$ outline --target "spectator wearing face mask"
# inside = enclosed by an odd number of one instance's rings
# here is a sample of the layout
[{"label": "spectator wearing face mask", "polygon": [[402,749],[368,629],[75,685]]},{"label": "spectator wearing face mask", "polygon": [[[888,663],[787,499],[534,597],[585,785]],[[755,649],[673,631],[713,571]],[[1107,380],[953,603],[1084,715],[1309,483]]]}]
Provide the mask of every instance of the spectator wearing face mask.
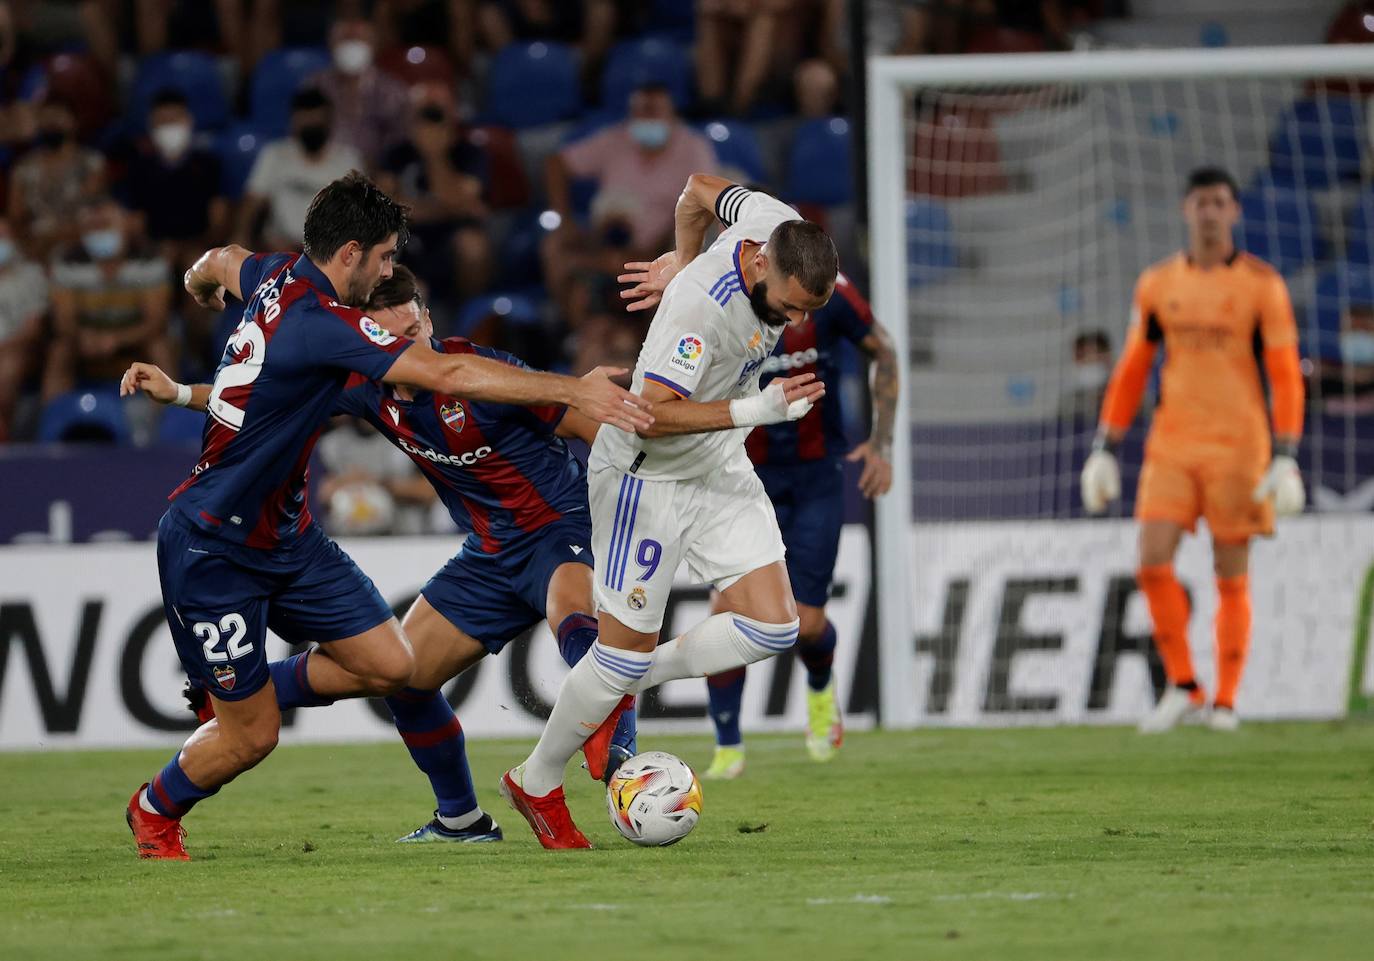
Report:
[{"label": "spectator wearing face mask", "polygon": [[9,221],[20,243],[34,260],[45,261],[54,249],[76,239],[77,212],[85,201],[102,193],[104,188],[105,164],[100,154],[81,145],[76,138],[76,121],[73,113],[65,104],[50,100],[39,108],[36,119],[36,135],[29,151],[12,171],[9,194]]},{"label": "spectator wearing face mask", "polygon": [[257,158],[248,179],[239,213],[236,234],[237,242],[252,249],[286,250],[300,248],[305,214],[316,193],[329,183],[364,165],[362,158],[354,148],[332,139],[332,113],[330,101],[317,88],[307,87],[297,92],[292,98],[289,136],[266,145]]},{"label": "spectator wearing face mask", "polygon": [[[632,93],[627,120],[567,146],[546,161],[547,192],[551,206],[560,216],[560,227],[548,237],[544,246],[545,280],[574,324],[578,311],[569,286],[579,272],[613,279],[626,259],[650,259],[673,245],[673,214],[681,186],[693,172],[714,173],[718,167],[714,151],[706,138],[679,120],[668,88],[648,83]],[[595,180],[598,189],[593,201],[593,231],[589,232],[574,224],[570,186],[574,178]]]},{"label": "spectator wearing face mask", "polygon": [[1106,386],[1111,376],[1113,361],[1110,342],[1106,332],[1099,330],[1082,331],[1074,338],[1072,349],[1072,364],[1069,371],[1069,379],[1061,401],[1061,417],[1095,419],[1100,408]]},{"label": "spectator wearing face mask", "polygon": [[1327,414],[1349,414],[1366,415],[1374,413],[1374,303],[1352,302],[1341,314],[1340,361],[1318,360],[1313,369],[1314,384],[1311,393],[1314,399],[1320,398],[1321,410]]},{"label": "spectator wearing face mask", "polygon": [[16,403],[24,381],[35,368],[42,351],[41,339],[49,306],[49,285],[42,266],[25,258],[13,235],[7,220],[0,218],[0,444],[11,439]]},{"label": "spectator wearing face mask", "polygon": [[350,18],[335,22],[330,32],[330,44],[333,66],[320,74],[313,81],[334,106],[334,137],[339,143],[350,146],[361,155],[369,170],[375,169],[386,150],[404,139],[409,112],[406,87],[397,80],[379,70],[374,64],[376,44],[374,28],[367,20]]},{"label": "spectator wearing face mask", "polygon": [[486,162],[482,150],[465,139],[455,118],[453,101],[446,88],[437,85],[423,90],[411,112],[410,136],[385,154],[377,184],[387,193],[410,207],[411,232],[406,251],[407,262],[434,283],[436,297],[472,296],[485,288],[490,275],[492,254],[486,226],[487,209],[483,199]]},{"label": "spectator wearing face mask", "polygon": [[[221,242],[229,230],[229,205],[221,190],[221,164],[216,154],[195,144],[192,118],[184,95],[173,88],[156,93],[149,113],[147,139],[138,145],[128,167],[124,189],[130,208],[141,218],[142,234],[173,271],[173,280],[207,248]],[[176,308],[185,321],[185,347],[188,356],[208,361],[209,344],[213,322],[212,315],[181,294],[180,284],[174,282]]]},{"label": "spectator wearing face mask", "polygon": [[80,241],[63,251],[52,265],[52,308],[53,330],[43,381],[43,394],[46,400],[73,389],[78,383],[117,382],[130,363],[143,358],[169,371],[176,369],[168,327],[171,286],[168,264],[150,251],[135,245],[130,214],[111,198],[102,198],[87,204],[78,215]]}]

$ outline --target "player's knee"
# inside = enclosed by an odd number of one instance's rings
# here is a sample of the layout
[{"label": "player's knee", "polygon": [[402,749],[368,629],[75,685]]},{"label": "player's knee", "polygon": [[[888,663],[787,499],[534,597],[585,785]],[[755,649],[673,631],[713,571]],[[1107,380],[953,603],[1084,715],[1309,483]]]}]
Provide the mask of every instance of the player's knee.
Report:
[{"label": "player's knee", "polygon": [[240,769],[246,769],[255,765],[267,757],[276,748],[279,737],[279,718],[273,718],[270,723],[266,721],[252,724],[235,732],[229,743],[229,750]]},{"label": "player's knee", "polygon": [[819,608],[808,605],[797,605],[799,625],[798,636],[798,644],[804,646],[818,642],[825,633],[827,621],[824,608]]},{"label": "player's knee", "polygon": [[375,667],[367,681],[372,694],[376,696],[388,696],[397,692],[408,686],[415,671],[416,664],[414,656],[409,646],[404,646],[380,661]]}]

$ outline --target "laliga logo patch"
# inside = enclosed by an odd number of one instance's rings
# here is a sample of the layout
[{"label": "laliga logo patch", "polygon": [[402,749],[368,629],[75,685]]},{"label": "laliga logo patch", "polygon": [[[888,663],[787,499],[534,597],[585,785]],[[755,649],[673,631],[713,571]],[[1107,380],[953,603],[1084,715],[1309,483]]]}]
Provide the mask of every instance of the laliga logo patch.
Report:
[{"label": "laliga logo patch", "polygon": [[628,606],[634,610],[642,610],[646,605],[647,601],[646,592],[642,587],[635,587],[628,596],[627,601]]},{"label": "laliga logo patch", "polygon": [[398,339],[370,317],[364,316],[359,319],[359,328],[367,338],[380,346],[388,346]]},{"label": "laliga logo patch", "polygon": [[670,365],[688,374],[695,375],[698,369],[699,362],[704,352],[704,346],[702,338],[698,334],[690,333],[682,337],[677,344],[676,350],[670,359]]},{"label": "laliga logo patch", "polygon": [[762,345],[763,339],[761,333],[755,330],[747,345],[747,350],[752,350],[757,348]]},{"label": "laliga logo patch", "polygon": [[233,690],[236,683],[236,670],[231,666],[214,666],[212,672],[216,681],[222,689],[228,691]]},{"label": "laliga logo patch", "polygon": [[465,410],[459,401],[453,401],[440,407],[440,414],[446,426],[456,432],[461,432],[465,425],[466,419]]}]

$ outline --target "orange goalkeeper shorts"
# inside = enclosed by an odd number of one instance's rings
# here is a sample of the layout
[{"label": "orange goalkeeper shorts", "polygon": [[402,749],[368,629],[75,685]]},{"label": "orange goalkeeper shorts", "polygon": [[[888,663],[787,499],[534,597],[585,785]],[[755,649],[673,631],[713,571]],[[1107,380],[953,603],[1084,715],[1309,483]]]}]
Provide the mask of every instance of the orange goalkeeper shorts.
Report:
[{"label": "orange goalkeeper shorts", "polygon": [[1214,539],[1224,542],[1238,542],[1257,536],[1270,536],[1274,530],[1274,514],[1272,500],[1255,504],[1252,493],[1264,474],[1265,465],[1249,460],[1198,458],[1161,458],[1156,456],[1145,458],[1136,499],[1135,514],[1138,521],[1170,521],[1193,533],[1198,518],[1204,518]]}]

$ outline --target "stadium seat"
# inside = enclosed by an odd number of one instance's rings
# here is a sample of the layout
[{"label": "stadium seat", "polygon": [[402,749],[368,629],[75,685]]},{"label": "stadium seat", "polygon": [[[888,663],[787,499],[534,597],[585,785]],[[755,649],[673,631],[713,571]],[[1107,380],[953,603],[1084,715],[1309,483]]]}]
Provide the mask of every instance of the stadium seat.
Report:
[{"label": "stadium seat", "polygon": [[714,148],[718,162],[724,169],[748,182],[763,183],[768,179],[761,147],[752,127],[731,120],[717,120],[705,124],[702,129]]},{"label": "stadium seat", "polygon": [[253,125],[263,137],[269,140],[284,136],[289,125],[290,101],[295,92],[312,76],[329,67],[330,60],[328,52],[321,48],[306,47],[280,49],[269,52],[260,60],[253,73],[250,85],[250,114]]},{"label": "stadium seat", "polygon": [[1346,219],[1346,241],[1345,260],[1354,264],[1374,266],[1374,191],[1364,191],[1348,213]]},{"label": "stadium seat", "polygon": [[164,444],[197,445],[201,443],[207,414],[205,412],[170,406],[163,409],[158,426],[157,441]]},{"label": "stadium seat", "polygon": [[1320,221],[1316,207],[1309,195],[1303,191],[1262,183],[1243,192],[1241,196],[1242,217],[1238,240],[1245,250],[1269,262],[1285,274],[1326,258],[1327,244],[1320,231]]},{"label": "stadium seat", "polygon": [[533,211],[519,214],[498,246],[498,269],[497,284],[506,289],[542,284],[541,244],[548,231],[541,221],[545,214],[541,211]]},{"label": "stadium seat", "polygon": [[650,14],[645,18],[648,25],[647,35],[665,38],[681,43],[689,44],[694,40],[696,31],[696,13],[694,0],[652,0]]},{"label": "stadium seat", "polygon": [[934,200],[920,198],[907,201],[906,216],[908,283],[913,287],[930,282],[958,264],[958,254],[953,242],[950,220],[944,205]]},{"label": "stadium seat", "polygon": [[575,58],[570,48],[558,43],[537,41],[530,43],[511,43],[496,53],[489,68],[483,122],[521,129],[540,126],[568,119],[576,115],[581,108],[579,75]]},{"label": "stadium seat", "polygon": [[851,135],[848,121],[839,117],[807,121],[798,128],[788,159],[785,194],[789,201],[831,206],[849,203],[852,199]]},{"label": "stadium seat", "polygon": [[653,37],[616,44],[610,52],[601,80],[601,108],[618,118],[626,115],[631,92],[647,83],[659,83],[668,89],[677,108],[684,111],[691,103],[693,80],[691,57],[685,48],[665,38]]},{"label": "stadium seat", "polygon": [[216,141],[216,149],[221,165],[221,188],[227,198],[236,199],[240,197],[255,160],[265,141],[255,128],[246,123],[234,123],[221,132]]},{"label": "stadium seat", "polygon": [[1340,360],[1340,337],[1343,312],[1350,306],[1374,307],[1374,269],[1364,264],[1339,263],[1320,273],[1316,283],[1314,299],[1308,307],[1308,332],[1301,345],[1305,354],[1331,360]]},{"label": "stadium seat", "polygon": [[45,443],[94,441],[99,442],[129,443],[130,432],[122,404],[114,387],[102,386],[86,390],[80,389],[60,395],[45,405],[41,416],[38,434],[39,441]]},{"label": "stadium seat", "polygon": [[1343,97],[1322,97],[1295,102],[1283,115],[1270,140],[1270,170],[1275,183],[1311,189],[1323,189],[1340,181],[1358,179],[1361,166],[1361,147],[1365,134],[1362,112],[1355,100]]},{"label": "stadium seat", "polygon": [[144,129],[151,102],[158,92],[167,88],[177,89],[185,95],[198,130],[218,130],[228,122],[230,114],[218,62],[213,56],[199,52],[184,51],[151,55],[142,60],[135,80],[126,117],[127,129],[141,133]]}]

